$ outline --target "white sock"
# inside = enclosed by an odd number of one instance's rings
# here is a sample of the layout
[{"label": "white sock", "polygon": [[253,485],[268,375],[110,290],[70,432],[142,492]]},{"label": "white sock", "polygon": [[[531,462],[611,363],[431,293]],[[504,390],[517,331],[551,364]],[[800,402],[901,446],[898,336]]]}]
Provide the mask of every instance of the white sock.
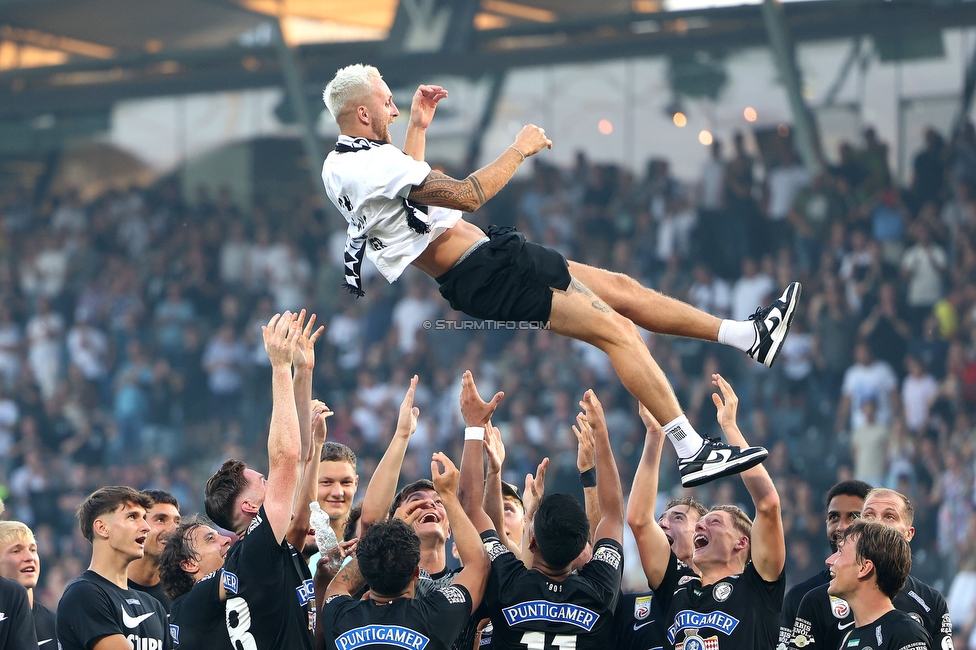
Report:
[{"label": "white sock", "polygon": [[721,321],[717,342],[737,348],[743,351],[747,351],[755,345],[756,341],[756,330],[753,321],[738,321],[727,319]]},{"label": "white sock", "polygon": [[671,441],[676,451],[679,458],[683,459],[693,457],[702,448],[704,441],[691,425],[686,416],[683,414],[666,424],[663,428],[667,436]]}]

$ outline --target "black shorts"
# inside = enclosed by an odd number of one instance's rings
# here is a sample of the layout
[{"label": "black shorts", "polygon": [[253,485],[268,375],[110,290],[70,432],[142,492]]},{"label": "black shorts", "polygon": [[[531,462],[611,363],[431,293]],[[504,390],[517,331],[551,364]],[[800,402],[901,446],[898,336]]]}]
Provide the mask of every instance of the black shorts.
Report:
[{"label": "black shorts", "polygon": [[483,320],[548,322],[552,303],[552,289],[567,290],[571,281],[567,260],[557,251],[526,241],[524,235],[509,227],[491,226],[488,231],[489,240],[460,263],[437,279],[440,292],[450,303],[454,309]]}]

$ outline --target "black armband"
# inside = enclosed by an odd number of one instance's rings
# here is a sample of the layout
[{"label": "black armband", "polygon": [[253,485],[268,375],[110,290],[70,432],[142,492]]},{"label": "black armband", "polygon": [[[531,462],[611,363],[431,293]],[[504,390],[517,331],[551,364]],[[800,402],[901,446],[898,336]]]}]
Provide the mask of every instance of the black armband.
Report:
[{"label": "black armband", "polygon": [[583,488],[597,487],[597,481],[596,468],[594,467],[580,473],[580,481]]}]

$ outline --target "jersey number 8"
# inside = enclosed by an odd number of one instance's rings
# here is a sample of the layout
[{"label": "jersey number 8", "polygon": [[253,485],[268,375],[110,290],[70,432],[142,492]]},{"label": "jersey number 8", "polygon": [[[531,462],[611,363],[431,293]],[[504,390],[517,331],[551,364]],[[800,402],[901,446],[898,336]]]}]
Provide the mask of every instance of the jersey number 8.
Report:
[{"label": "jersey number 8", "polygon": [[257,645],[254,638],[249,632],[251,618],[247,602],[241,597],[227,598],[226,605],[226,614],[225,621],[231,643],[236,650],[257,650]]}]

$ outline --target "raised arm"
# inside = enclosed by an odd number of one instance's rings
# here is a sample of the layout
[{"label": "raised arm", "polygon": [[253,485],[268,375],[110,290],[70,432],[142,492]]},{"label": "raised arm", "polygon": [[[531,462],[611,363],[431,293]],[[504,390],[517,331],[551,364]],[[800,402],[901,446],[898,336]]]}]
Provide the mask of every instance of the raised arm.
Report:
[{"label": "raised arm", "polygon": [[[762,464],[744,471],[740,475],[753,500],[756,509],[751,538],[751,559],[758,573],[765,581],[773,581],[779,578],[785,566],[786,548],[779,495],[772,480]],[[714,374],[711,382],[721,390],[722,398],[713,393],[712,397],[717,409],[717,418],[730,445],[746,448],[747,443],[737,425],[736,418],[738,399],[731,386],[720,374]]]},{"label": "raised arm", "polygon": [[[446,511],[463,569],[453,579],[452,584],[462,584],[472,596],[472,612],[478,608],[484,593],[490,566],[488,557],[478,530],[466,514],[457,497],[460,478],[460,472],[445,454],[438,452],[433,454],[431,465],[432,480]],[[444,466],[442,472],[439,465]]]},{"label": "raised arm", "polygon": [[550,458],[545,457],[539,465],[535,475],[527,474],[525,480],[525,486],[523,492],[523,498],[525,509],[525,524],[523,534],[521,559],[526,568],[532,568],[534,560],[534,553],[531,547],[530,541],[534,533],[534,517],[544,495],[545,479]]},{"label": "raised arm", "polygon": [[292,361],[300,332],[295,316],[287,310],[282,316],[276,314],[262,330],[266,351],[272,364],[272,388],[273,404],[268,441],[269,470],[267,478],[264,508],[276,539],[280,542],[285,536],[291,518],[302,458],[300,432],[291,373]]},{"label": "raised arm", "polygon": [[400,407],[397,427],[389,446],[377,466],[369,482],[363,502],[361,522],[362,532],[366,531],[371,524],[386,519],[396,493],[400,471],[409,441],[416,429],[420,410],[414,406],[414,397],[418,379],[416,375],[411,380],[410,385]]},{"label": "raised arm", "polygon": [[425,155],[426,131],[432,120],[438,102],[448,96],[448,92],[439,86],[431,85],[421,85],[415,93],[412,100],[410,112],[410,117],[407,129],[403,151],[418,161],[424,161]]},{"label": "raised arm", "polygon": [[311,406],[312,378],[315,360],[314,355],[314,345],[325,327],[314,328],[316,314],[311,314],[305,324],[306,311],[302,309],[297,320],[301,333],[296,346],[295,356],[293,360],[294,370],[293,378],[296,407],[299,421],[301,436],[303,461],[307,464],[311,457],[312,438],[311,423]]},{"label": "raised arm", "polygon": [[534,125],[526,125],[517,135],[514,143],[492,162],[462,180],[458,180],[439,172],[431,171],[427,178],[419,185],[413,187],[408,197],[412,201],[424,205],[445,207],[472,213],[495,195],[511,178],[522,162],[545,147],[552,148],[552,142],[546,137],[543,129]]},{"label": "raised arm", "polygon": [[460,408],[466,426],[459,481],[458,496],[461,505],[479,533],[493,529],[492,521],[485,512],[483,506],[485,492],[484,463],[483,459],[485,430],[496,407],[504,395],[500,392],[495,395],[490,402],[484,402],[479,395],[471,371],[465,371],[462,377],[462,386],[460,396]]},{"label": "raised arm", "polygon": [[643,570],[652,589],[657,589],[663,580],[670,560],[670,546],[666,536],[654,517],[654,507],[657,497],[659,477],[659,470],[665,437],[664,431],[650,412],[641,403],[639,412],[646,429],[645,439],[642,456],[634,477],[627,510],[627,522],[635,537]]},{"label": "raised arm", "polygon": [[487,463],[483,504],[483,508],[490,520],[502,543],[517,556],[521,558],[521,550],[518,545],[521,539],[517,542],[509,538],[505,525],[504,512],[505,505],[502,490],[501,472],[505,456],[505,450],[500,431],[489,422],[485,426],[485,439],[484,444]]},{"label": "raised arm", "polygon": [[300,552],[304,549],[310,524],[310,503],[317,500],[318,472],[322,448],[327,436],[326,419],[334,413],[321,401],[315,400],[311,407],[311,424],[312,434],[311,457],[305,464],[296,499],[297,505],[294,511],[294,515],[289,525],[287,536],[288,541]]},{"label": "raised arm", "polygon": [[617,467],[613,455],[602,405],[592,390],[587,390],[580,404],[584,409],[587,423],[591,429],[594,437],[594,448],[597,478],[597,496],[602,516],[593,535],[596,540],[610,538],[623,543],[624,510],[622,488]]},{"label": "raised arm", "polygon": [[593,544],[596,540],[596,528],[602,518],[600,505],[596,487],[594,449],[594,435],[592,429],[589,425],[584,414],[579,413],[572,429],[578,440],[577,466],[583,485],[584,503],[590,530],[590,540]]}]

